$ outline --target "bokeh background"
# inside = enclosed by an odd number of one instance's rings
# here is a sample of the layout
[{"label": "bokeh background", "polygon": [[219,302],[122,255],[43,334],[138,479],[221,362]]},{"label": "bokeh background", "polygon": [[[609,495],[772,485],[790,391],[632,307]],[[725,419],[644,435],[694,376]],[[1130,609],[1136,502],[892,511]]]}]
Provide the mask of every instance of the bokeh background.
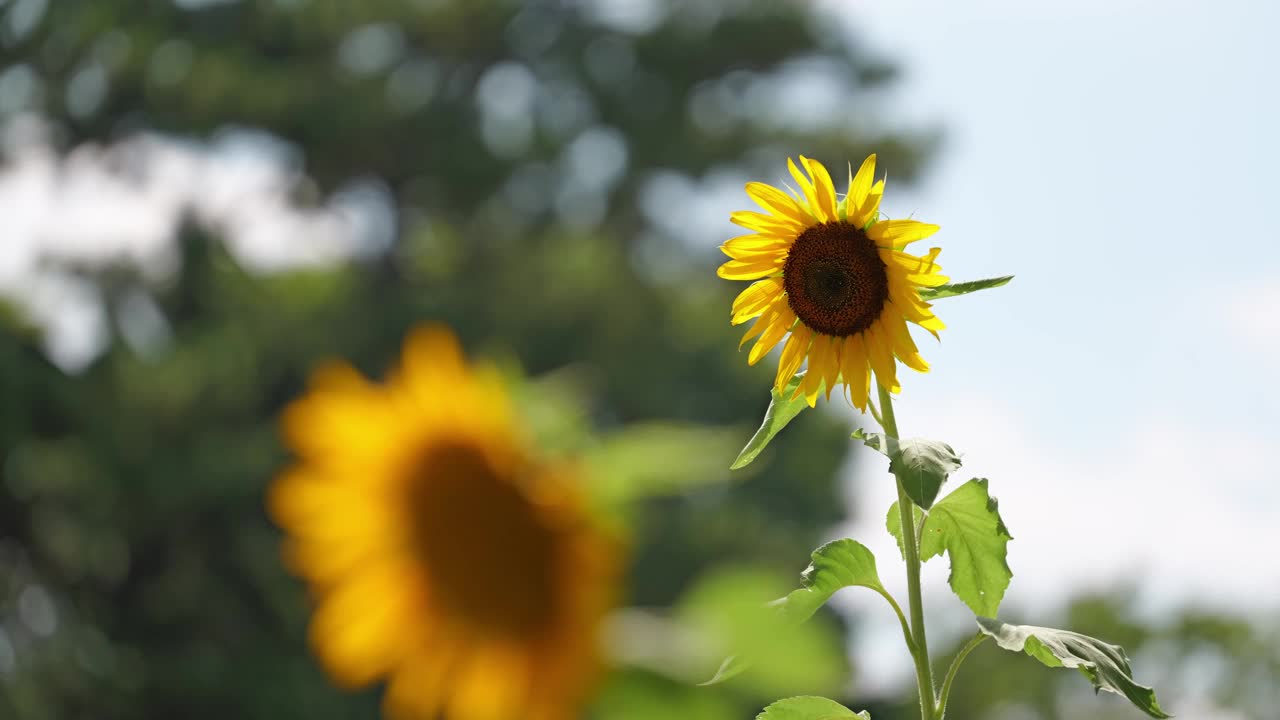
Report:
[{"label": "bokeh background", "polygon": [[[769,362],[748,369],[726,319],[735,288],[713,276],[745,180],[783,181],[785,157],[803,152],[837,168],[877,151],[890,179],[885,211],[941,223],[944,266],[958,279],[1016,273],[1012,286],[938,304],[950,330],[925,348],[935,372],[907,377],[899,414],[905,433],[946,439],[964,454],[967,473],[989,477],[1013,536],[1007,620],[1069,627],[1123,644],[1166,708],[1185,718],[1275,718],[1280,699],[1279,483],[1271,460],[1280,423],[1279,233],[1266,217],[1278,188],[1277,7],[1263,2],[978,2],[957,8],[932,3],[416,0],[6,0],[0,3],[0,687],[0,718],[356,718],[376,712],[377,689],[352,695],[331,688],[306,650],[307,593],[281,567],[262,492],[285,458],[274,420],[320,360],[341,355],[375,376],[392,364],[405,330],[427,319],[452,324],[472,352],[497,356],[536,387],[537,404],[605,439],[620,478],[646,486],[627,514],[635,551],[628,584],[633,626],[704,596],[718,568],[752,566],[794,579],[820,541],[849,533],[876,549],[891,590],[902,587],[881,519],[893,493],[881,460],[849,450],[848,430],[863,421],[840,407],[803,414],[747,473],[726,470],[768,404]],[[650,649],[629,648],[587,717],[748,718],[780,693],[826,692],[880,720],[915,713],[910,665],[885,609],[849,590],[823,619],[849,639],[832,657],[836,679],[764,678],[699,689]],[[985,646],[968,658],[951,715],[1012,720],[1138,717],[1120,698],[1095,698],[1082,679]],[[967,635],[967,611],[945,591],[945,566],[925,566],[937,650]]]}]

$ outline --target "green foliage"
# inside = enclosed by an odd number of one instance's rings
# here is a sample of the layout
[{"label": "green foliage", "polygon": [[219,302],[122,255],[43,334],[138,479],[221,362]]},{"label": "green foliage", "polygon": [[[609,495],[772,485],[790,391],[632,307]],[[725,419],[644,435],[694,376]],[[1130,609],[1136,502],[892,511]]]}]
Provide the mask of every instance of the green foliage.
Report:
[{"label": "green foliage", "polygon": [[[921,527],[920,557],[923,562],[947,552],[951,568],[948,581],[955,594],[978,615],[994,615],[1013,576],[1006,562],[1007,544],[1012,538],[1000,517],[996,500],[987,493],[987,479],[973,479],[961,486],[937,503],[924,517]],[[896,502],[888,514],[887,529],[902,543]]]},{"label": "green foliage", "polygon": [[1049,667],[1076,668],[1091,682],[1096,690],[1105,690],[1122,695],[1151,717],[1160,718],[1171,717],[1161,709],[1151,688],[1137,684],[1134,680],[1127,656],[1122,648],[1079,633],[1042,627],[1009,624],[987,617],[978,617],[977,622],[981,631],[994,638],[1001,648],[1015,652],[1024,652]]},{"label": "green foliage", "polygon": [[804,376],[802,371],[792,378],[780,393],[775,387],[771,389],[771,400],[760,427],[740,453],[731,466],[731,470],[741,469],[755,460],[774,437],[802,411],[809,407],[804,396],[793,397]]},{"label": "green foliage", "polygon": [[982,290],[1004,286],[1010,282],[1014,276],[1003,276],[972,281],[946,284],[935,288],[920,288],[919,292],[922,299],[928,301],[967,294]]},{"label": "green foliage", "polygon": [[[702,579],[682,598],[675,612],[682,626],[705,647],[702,677],[720,676],[720,681],[738,676],[740,684],[755,694],[771,696],[808,691],[829,692],[840,685],[843,650],[829,620],[822,618],[799,624],[766,602],[767,598],[781,595],[782,584],[776,576],[751,569],[727,569],[717,571]],[[725,656],[737,657],[726,666]]]},{"label": "green foliage", "polygon": [[869,447],[890,458],[890,470],[901,483],[907,494],[916,505],[926,510],[930,508],[947,477],[961,466],[960,458],[948,444],[938,441],[915,438],[899,441],[882,433],[866,433],[860,429],[853,433],[853,438],[861,440]]},{"label": "green foliage", "polygon": [[811,564],[802,572],[802,587],[791,592],[775,604],[779,610],[794,622],[802,622],[808,619],[841,588],[858,586],[869,588],[883,595],[887,594],[877,574],[875,557],[865,546],[851,539],[841,539],[822,545],[811,554]]},{"label": "green foliage", "polygon": [[756,720],[838,720],[849,718],[864,720],[871,720],[871,716],[865,712],[856,713],[842,705],[826,698],[813,696],[799,696],[780,700],[766,707],[764,711],[757,716]]}]

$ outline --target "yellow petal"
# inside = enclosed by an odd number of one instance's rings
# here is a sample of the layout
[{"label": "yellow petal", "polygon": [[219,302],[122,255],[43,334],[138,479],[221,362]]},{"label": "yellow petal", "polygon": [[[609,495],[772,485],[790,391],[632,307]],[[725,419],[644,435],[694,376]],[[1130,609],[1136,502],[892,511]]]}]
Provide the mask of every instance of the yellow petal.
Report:
[{"label": "yellow petal", "polygon": [[775,389],[781,392],[789,381],[794,377],[809,350],[813,335],[812,331],[806,326],[798,323],[793,330],[791,336],[785,345],[780,359],[778,372],[775,379]]},{"label": "yellow petal", "polygon": [[775,187],[759,182],[750,182],[746,184],[746,193],[765,210],[776,216],[782,216],[807,226],[812,223],[814,219],[808,211],[798,205],[793,198]]},{"label": "yellow petal", "polygon": [[930,369],[928,364],[919,353],[918,349],[907,327],[905,319],[900,315],[894,316],[895,307],[887,308],[883,320],[892,341],[894,354],[908,367],[921,372],[926,372]]},{"label": "yellow petal", "polygon": [[811,181],[803,174],[792,160],[788,157],[788,166],[790,173],[800,187],[808,205],[808,209],[819,222],[825,222],[830,219],[818,202],[817,195]]},{"label": "yellow petal", "polygon": [[860,410],[865,412],[869,395],[870,374],[868,369],[867,352],[864,339],[860,334],[846,338],[842,352],[841,372],[851,403]]},{"label": "yellow petal", "polygon": [[781,236],[796,236],[807,226],[787,218],[764,214],[752,211],[733,211],[730,216],[730,221],[742,227],[758,232]]},{"label": "yellow petal", "polygon": [[891,348],[880,327],[881,323],[878,321],[862,333],[867,346],[869,363],[875,372],[877,382],[891,392],[900,392],[900,387],[896,375],[896,363]]},{"label": "yellow petal", "polygon": [[931,236],[941,228],[937,225],[924,223],[913,220],[903,219],[899,220],[886,220],[874,223],[867,231],[867,236],[879,245],[897,250],[904,248],[911,243]]},{"label": "yellow petal", "polygon": [[877,155],[871,154],[865,159],[856,175],[853,174],[850,167],[850,178],[848,192],[845,199],[846,216],[851,223],[860,228],[866,224],[866,219],[859,216],[861,209],[865,203],[872,185]]},{"label": "yellow petal", "polygon": [[810,407],[815,407],[817,397],[821,394],[823,379],[826,373],[832,338],[826,334],[815,333],[809,355],[809,360],[806,374],[794,393],[793,398],[803,395]]},{"label": "yellow petal", "polygon": [[733,280],[757,280],[780,272],[785,264],[785,258],[772,257],[761,261],[753,261],[731,260],[718,267],[717,274],[722,278]]},{"label": "yellow petal", "polygon": [[795,317],[791,310],[786,305],[784,300],[781,308],[774,308],[767,318],[762,318],[761,321],[767,323],[767,327],[760,339],[749,353],[748,360],[749,365],[754,365],[778,344],[794,323]]},{"label": "yellow petal", "polygon": [[836,220],[838,216],[834,183],[826,168],[819,162],[801,155],[801,162],[813,180],[817,203],[822,212],[828,220]]},{"label": "yellow petal", "polygon": [[313,617],[309,630],[311,645],[333,678],[344,687],[353,688],[366,685],[387,672],[405,652],[407,633],[406,623],[424,622],[424,618],[415,616],[410,606],[410,595],[401,576],[407,568],[392,562],[383,562],[363,569],[346,578],[323,596]]},{"label": "yellow petal", "polygon": [[832,337],[829,344],[829,349],[823,365],[824,369],[823,378],[826,400],[830,400],[831,393],[838,383],[841,369],[841,359],[844,342],[843,338]]},{"label": "yellow petal", "polygon": [[783,288],[783,278],[767,278],[754,283],[741,292],[733,302],[732,309],[731,324],[736,325],[760,314],[774,302]]},{"label": "yellow petal", "polygon": [[884,190],[885,184],[883,180],[876,182],[872,187],[869,192],[866,199],[856,212],[854,220],[859,228],[865,227],[869,223],[875,220],[878,216],[879,208]]},{"label": "yellow petal", "polygon": [[733,256],[733,252],[752,252],[756,253],[770,251],[786,251],[793,243],[795,238],[781,238],[765,236],[758,234],[752,234],[735,237],[727,241],[720,246],[721,250],[727,254]]}]

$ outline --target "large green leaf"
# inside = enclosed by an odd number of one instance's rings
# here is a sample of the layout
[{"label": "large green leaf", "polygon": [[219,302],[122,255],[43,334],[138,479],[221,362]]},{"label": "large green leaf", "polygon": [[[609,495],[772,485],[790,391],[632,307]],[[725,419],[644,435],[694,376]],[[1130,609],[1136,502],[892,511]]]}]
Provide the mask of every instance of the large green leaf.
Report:
[{"label": "large green leaf", "polygon": [[977,622],[982,632],[994,638],[1000,647],[1015,652],[1022,651],[1049,667],[1076,668],[1090,680],[1096,690],[1104,690],[1125,696],[1136,706],[1152,717],[1159,718],[1171,717],[1160,708],[1152,688],[1140,685],[1134,681],[1127,656],[1122,648],[1085,635],[1069,631],[1026,625],[1012,625],[987,617],[978,617]]},{"label": "large green leaf", "polygon": [[[1000,517],[996,500],[988,495],[987,479],[972,479],[937,503],[924,517],[921,532],[920,559],[925,561],[946,552],[950,558],[951,571],[948,581],[955,594],[978,615],[995,615],[1013,574],[1006,563],[1007,544],[1012,538]],[[898,540],[900,548],[902,541],[897,506],[895,502],[888,513],[887,528]]]},{"label": "large green leaf", "polygon": [[890,458],[890,470],[902,483],[905,490],[914,503],[924,509],[930,508],[947,477],[961,466],[960,458],[948,444],[938,441],[915,438],[899,441],[883,433],[868,433],[858,430],[853,434],[853,438],[862,440],[865,444]]},{"label": "large green leaf", "polygon": [[760,427],[730,467],[735,470],[744,467],[754,461],[776,435],[808,405],[803,396],[792,398],[805,373],[799,373],[786,385],[781,393],[775,388],[771,390],[772,399]]},{"label": "large green leaf", "polygon": [[847,538],[826,543],[811,554],[811,563],[802,573],[802,587],[793,591],[773,604],[792,622],[802,622],[810,617],[837,591],[846,587],[860,586],[871,589],[883,595],[887,592],[878,577],[875,558],[871,551],[856,541]]},{"label": "large green leaf", "polygon": [[986,289],[998,287],[1008,284],[1015,276],[1003,276],[972,281],[947,284],[933,288],[920,288],[919,292],[922,299],[928,301],[967,294]]},{"label": "large green leaf", "polygon": [[830,699],[814,696],[799,696],[779,700],[768,706],[757,716],[756,720],[842,720],[846,719],[871,720],[871,716],[865,712],[855,712]]}]

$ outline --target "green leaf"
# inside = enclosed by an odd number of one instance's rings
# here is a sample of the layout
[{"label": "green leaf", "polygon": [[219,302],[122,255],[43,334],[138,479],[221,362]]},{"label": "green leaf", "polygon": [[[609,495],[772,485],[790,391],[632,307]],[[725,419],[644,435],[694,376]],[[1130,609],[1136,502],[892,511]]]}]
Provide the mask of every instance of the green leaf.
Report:
[{"label": "green leaf", "polygon": [[811,563],[802,574],[802,587],[775,602],[774,606],[788,619],[797,623],[807,620],[838,590],[846,587],[859,586],[869,588],[882,594],[886,592],[878,576],[874,555],[864,545],[847,538],[826,543],[811,554]]},{"label": "green leaf", "polygon": [[852,437],[863,441],[865,445],[885,455],[890,458],[890,470],[903,484],[904,489],[915,504],[926,510],[932,505],[947,477],[961,466],[960,458],[948,444],[939,441],[916,438],[899,441],[883,433],[865,433],[860,429],[853,433]]},{"label": "green leaf", "polygon": [[1003,276],[972,281],[946,284],[935,288],[918,288],[921,299],[928,301],[967,294],[982,290],[1003,286],[1009,283],[1015,276]]},{"label": "green leaf", "polygon": [[1089,679],[1096,690],[1104,690],[1123,695],[1151,717],[1161,718],[1171,717],[1160,708],[1152,688],[1140,685],[1134,681],[1128,658],[1122,648],[1085,635],[1069,631],[1034,626],[1012,625],[987,617],[978,617],[977,622],[982,632],[995,639],[1001,648],[1015,652],[1022,651],[1050,667],[1076,668]]},{"label": "green leaf", "polygon": [[856,713],[835,701],[826,698],[814,696],[799,696],[779,700],[769,705],[757,716],[756,720],[839,720],[851,718],[861,720],[871,720],[871,716],[865,712]]},{"label": "green leaf", "polygon": [[796,398],[792,398],[805,373],[799,373],[786,385],[780,394],[775,387],[771,392],[772,399],[760,427],[730,467],[735,470],[742,468],[754,461],[776,435],[808,405],[803,396]]},{"label": "green leaf", "polygon": [[595,479],[592,489],[595,495],[608,504],[619,504],[645,498],[683,492],[702,486],[723,482],[729,478],[723,468],[722,457],[731,452],[735,443],[733,430],[685,423],[646,422],[630,424],[623,430],[611,434],[585,449],[582,453]]},{"label": "green leaf", "polygon": [[920,551],[922,562],[946,552],[950,558],[951,571],[948,581],[955,594],[979,616],[994,616],[1013,575],[1006,562],[1007,544],[1012,538],[1000,517],[996,500],[988,495],[987,479],[974,479],[966,483],[934,505],[924,520]]},{"label": "green leaf", "polygon": [[741,683],[756,692],[773,696],[804,691],[833,692],[840,686],[845,665],[844,650],[830,620],[820,617],[804,623],[796,623],[768,603],[768,598],[777,598],[785,592],[785,584],[771,574],[745,568],[718,570],[700,579],[679,602],[675,618],[687,637],[696,641],[675,663],[690,663],[689,655],[697,655],[691,664],[696,665],[696,677],[702,678],[717,675],[721,681],[739,675]]},{"label": "green leaf", "polygon": [[718,684],[734,678],[749,668],[749,664],[738,655],[729,655],[721,664],[712,678],[704,682],[698,683],[699,686],[708,686]]},{"label": "green leaf", "polygon": [[[895,538],[901,555],[905,558],[905,551],[901,529],[901,517],[896,500],[890,507],[886,519],[886,528],[891,535]],[[925,515],[924,511],[912,504],[915,520],[914,524],[916,528],[921,528]],[[922,558],[922,562],[928,558]]]}]

